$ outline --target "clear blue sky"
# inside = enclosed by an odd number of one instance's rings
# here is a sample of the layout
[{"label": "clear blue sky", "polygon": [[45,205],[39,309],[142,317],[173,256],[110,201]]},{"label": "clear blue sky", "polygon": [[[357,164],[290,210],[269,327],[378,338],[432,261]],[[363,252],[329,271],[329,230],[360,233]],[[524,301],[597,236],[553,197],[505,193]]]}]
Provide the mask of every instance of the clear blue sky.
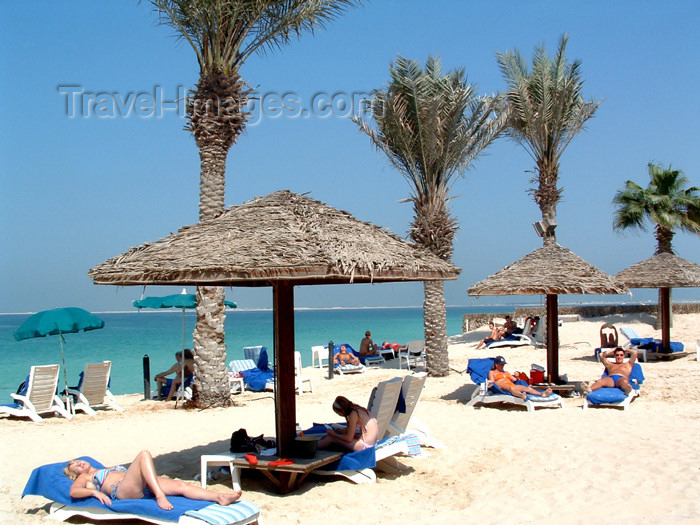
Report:
[{"label": "clear blue sky", "polygon": [[[88,269],[132,246],[156,240],[198,219],[199,152],[180,115],[166,103],[158,115],[140,105],[127,111],[136,93],[146,93],[146,103],[160,91],[167,102],[194,85],[199,71],[192,49],[157,22],[148,2],[48,1],[44,2],[2,2],[0,64],[1,73],[0,181],[0,312],[35,311],[69,304],[97,311],[129,310],[142,289],[95,286],[87,276]],[[694,185],[700,185],[700,108],[697,101],[700,3],[681,1],[427,1],[375,0],[275,53],[251,58],[242,69],[243,78],[260,93],[296,93],[307,107],[318,93],[366,93],[388,81],[388,65],[399,54],[423,62],[429,54],[440,54],[445,70],[462,66],[484,94],[505,89],[495,58],[497,52],[516,48],[529,58],[536,45],[544,42],[552,54],[562,33],[570,33],[567,57],[582,59],[585,98],[604,99],[599,111],[562,156],[560,181],[565,193],[558,207],[558,242],[610,274],[654,254],[654,232],[620,235],[612,232],[612,196],[629,178],[646,187],[649,160],[683,169]],[[408,195],[408,185],[346,117],[310,115],[306,117],[266,117],[250,126],[228,155],[226,204],[231,206],[283,188],[304,193],[404,236],[412,217],[411,205],[397,203]],[[456,240],[454,263],[463,269],[459,279],[445,285],[447,305],[485,304],[502,298],[468,299],[466,288],[542,245],[531,224],[541,216],[527,191],[533,162],[521,147],[502,138],[454,185],[453,213],[461,227]],[[421,305],[423,287],[418,284],[301,287],[297,293],[297,307]],[[271,306],[271,290],[236,288],[226,294],[245,309]],[[678,255],[700,263],[700,239],[680,232],[673,241]],[[115,94],[83,112],[71,104],[74,91]],[[674,290],[675,299],[696,300],[699,289]],[[655,300],[655,291],[634,290],[633,300]],[[170,293],[172,289],[147,288],[149,296]]]}]

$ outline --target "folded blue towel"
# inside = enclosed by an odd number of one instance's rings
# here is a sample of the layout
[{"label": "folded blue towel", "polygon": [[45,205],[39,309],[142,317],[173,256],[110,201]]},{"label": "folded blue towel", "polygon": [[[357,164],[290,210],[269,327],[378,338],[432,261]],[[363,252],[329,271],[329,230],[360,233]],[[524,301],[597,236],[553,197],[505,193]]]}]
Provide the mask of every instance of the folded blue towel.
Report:
[{"label": "folded blue towel", "polygon": [[274,372],[270,370],[263,371],[258,368],[253,369],[242,372],[245,382],[248,388],[253,391],[264,391],[269,380],[274,380]]},{"label": "folded blue towel", "polygon": [[235,503],[228,506],[223,506],[216,504],[212,504],[200,510],[191,510],[184,513],[188,516],[192,516],[213,525],[226,525],[238,522],[255,516],[260,514],[260,509],[254,504],[244,500],[240,500]]},{"label": "folded blue towel", "polygon": [[[174,508],[168,512],[158,507],[155,498],[120,500],[113,500],[111,505],[104,505],[94,497],[75,499],[70,496],[70,488],[73,482],[62,472],[68,461],[45,465],[34,469],[22,493],[22,497],[29,495],[37,495],[62,504],[80,507],[96,507],[112,511],[116,513],[128,513],[142,515],[167,520],[178,521],[180,516],[189,510],[196,510],[201,509],[211,504],[211,502],[193,500],[178,496],[167,496]],[[105,468],[102,464],[90,457],[82,457],[78,459],[87,461],[96,468]],[[115,514],[115,519],[119,518]]]}]

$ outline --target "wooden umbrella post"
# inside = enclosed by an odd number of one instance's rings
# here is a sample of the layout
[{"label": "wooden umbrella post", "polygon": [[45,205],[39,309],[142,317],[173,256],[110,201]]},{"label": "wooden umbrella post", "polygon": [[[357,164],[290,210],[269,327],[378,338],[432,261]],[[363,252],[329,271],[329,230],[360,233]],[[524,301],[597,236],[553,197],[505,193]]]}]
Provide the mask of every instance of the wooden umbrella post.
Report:
[{"label": "wooden umbrella post", "polygon": [[296,435],[296,406],[294,356],[295,347],[294,334],[294,298],[293,285],[288,281],[280,281],[273,284],[273,307],[274,339],[276,362],[275,374],[276,380],[274,396],[277,412],[276,428],[278,455],[282,457],[287,457],[292,454],[294,442]]},{"label": "wooden umbrella post", "polygon": [[558,294],[546,294],[546,301],[547,331],[547,366],[548,382],[552,382],[556,383],[559,381],[558,358],[558,346],[559,342],[558,329]]},{"label": "wooden umbrella post", "polygon": [[659,304],[661,325],[662,337],[662,352],[671,352],[670,343],[671,309],[670,288],[663,287],[659,289],[659,298],[660,300]]}]

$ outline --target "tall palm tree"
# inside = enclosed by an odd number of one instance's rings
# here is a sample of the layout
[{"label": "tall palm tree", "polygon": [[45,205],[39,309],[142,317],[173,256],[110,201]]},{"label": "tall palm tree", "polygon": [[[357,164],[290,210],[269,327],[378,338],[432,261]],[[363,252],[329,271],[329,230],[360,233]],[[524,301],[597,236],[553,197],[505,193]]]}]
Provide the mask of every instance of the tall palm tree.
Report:
[{"label": "tall palm tree", "polygon": [[[530,181],[537,185],[530,192],[541,211],[542,219],[552,223],[556,223],[556,207],[561,198],[562,189],[557,187],[558,182],[560,158],[567,146],[583,127],[585,122],[593,116],[598,106],[598,101],[584,101],[582,94],[581,63],[578,59],[571,63],[567,62],[565,55],[568,35],[563,35],[560,39],[557,52],[551,60],[544,45],[536,48],[533,58],[531,71],[517,50],[497,54],[496,58],[508,86],[506,96],[509,113],[509,119],[506,135],[524,147],[535,162],[537,176]],[[544,234],[543,244],[556,241],[553,229]]]},{"label": "tall palm tree", "polygon": [[[198,83],[190,93],[187,105],[188,130],[192,133],[199,149],[201,163],[199,216],[201,220],[215,217],[224,211],[225,170],[228,151],[245,128],[247,115],[244,110],[251,92],[240,74],[240,68],[252,54],[277,49],[307,31],[312,32],[360,0],[150,0],[158,13],[160,22],[174,28],[177,35],[188,43],[196,54],[200,70]],[[224,292],[222,287],[197,287],[197,320],[194,333],[196,372],[193,401],[198,406],[212,406],[230,403],[230,397],[226,377],[224,331]]]},{"label": "tall palm tree", "polygon": [[612,203],[616,206],[613,224],[614,229],[619,231],[636,228],[646,232],[647,220],[654,224],[657,245],[655,255],[666,252],[673,253],[672,240],[676,229],[700,235],[700,187],[686,187],[690,181],[680,170],[672,170],[670,165],[667,169],[653,163],[648,163],[648,169],[650,180],[649,184],[645,189],[630,180],[626,181],[624,188],[616,192]]},{"label": "tall palm tree", "polygon": [[[376,148],[384,152],[393,166],[400,172],[409,184],[414,211],[414,218],[409,231],[410,239],[448,262],[452,258],[454,237],[458,227],[448,208],[449,193],[458,175],[462,174],[486,147],[497,137],[505,124],[505,115],[498,112],[500,97],[477,96],[475,86],[467,84],[464,70],[456,70],[443,75],[440,60],[429,56],[424,69],[416,62],[400,57],[390,67],[390,80],[386,88],[373,91],[370,107],[375,126],[360,118],[354,119]],[[425,281],[424,324],[428,373],[434,376],[444,376],[450,371],[447,349],[446,314],[443,285],[441,281]]]}]

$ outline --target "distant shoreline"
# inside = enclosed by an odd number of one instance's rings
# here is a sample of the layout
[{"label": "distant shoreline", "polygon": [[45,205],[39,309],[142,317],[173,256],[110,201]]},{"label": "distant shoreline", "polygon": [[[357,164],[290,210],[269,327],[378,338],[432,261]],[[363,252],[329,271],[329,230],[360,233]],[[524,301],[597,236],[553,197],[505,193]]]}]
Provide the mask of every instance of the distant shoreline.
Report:
[{"label": "distant shoreline", "polygon": [[[414,306],[353,306],[331,307],[295,307],[295,311],[374,310],[394,309],[398,310],[413,309],[422,309],[421,305]],[[609,303],[591,302],[559,303],[559,308],[593,307],[604,306],[647,307],[657,305],[656,301],[642,301],[640,302],[629,302]],[[541,307],[542,303],[523,303],[486,303],[478,305],[447,305],[447,308],[504,308],[511,312],[519,308],[534,308]],[[168,309],[151,309],[120,311],[95,311],[91,313],[98,314],[182,314],[181,310],[176,308]],[[231,309],[227,308],[227,312],[273,312],[272,308],[239,308]],[[674,301],[672,305],[693,305],[700,304],[700,300],[686,300],[682,301]],[[0,316],[29,315],[37,312],[1,312]]]}]

